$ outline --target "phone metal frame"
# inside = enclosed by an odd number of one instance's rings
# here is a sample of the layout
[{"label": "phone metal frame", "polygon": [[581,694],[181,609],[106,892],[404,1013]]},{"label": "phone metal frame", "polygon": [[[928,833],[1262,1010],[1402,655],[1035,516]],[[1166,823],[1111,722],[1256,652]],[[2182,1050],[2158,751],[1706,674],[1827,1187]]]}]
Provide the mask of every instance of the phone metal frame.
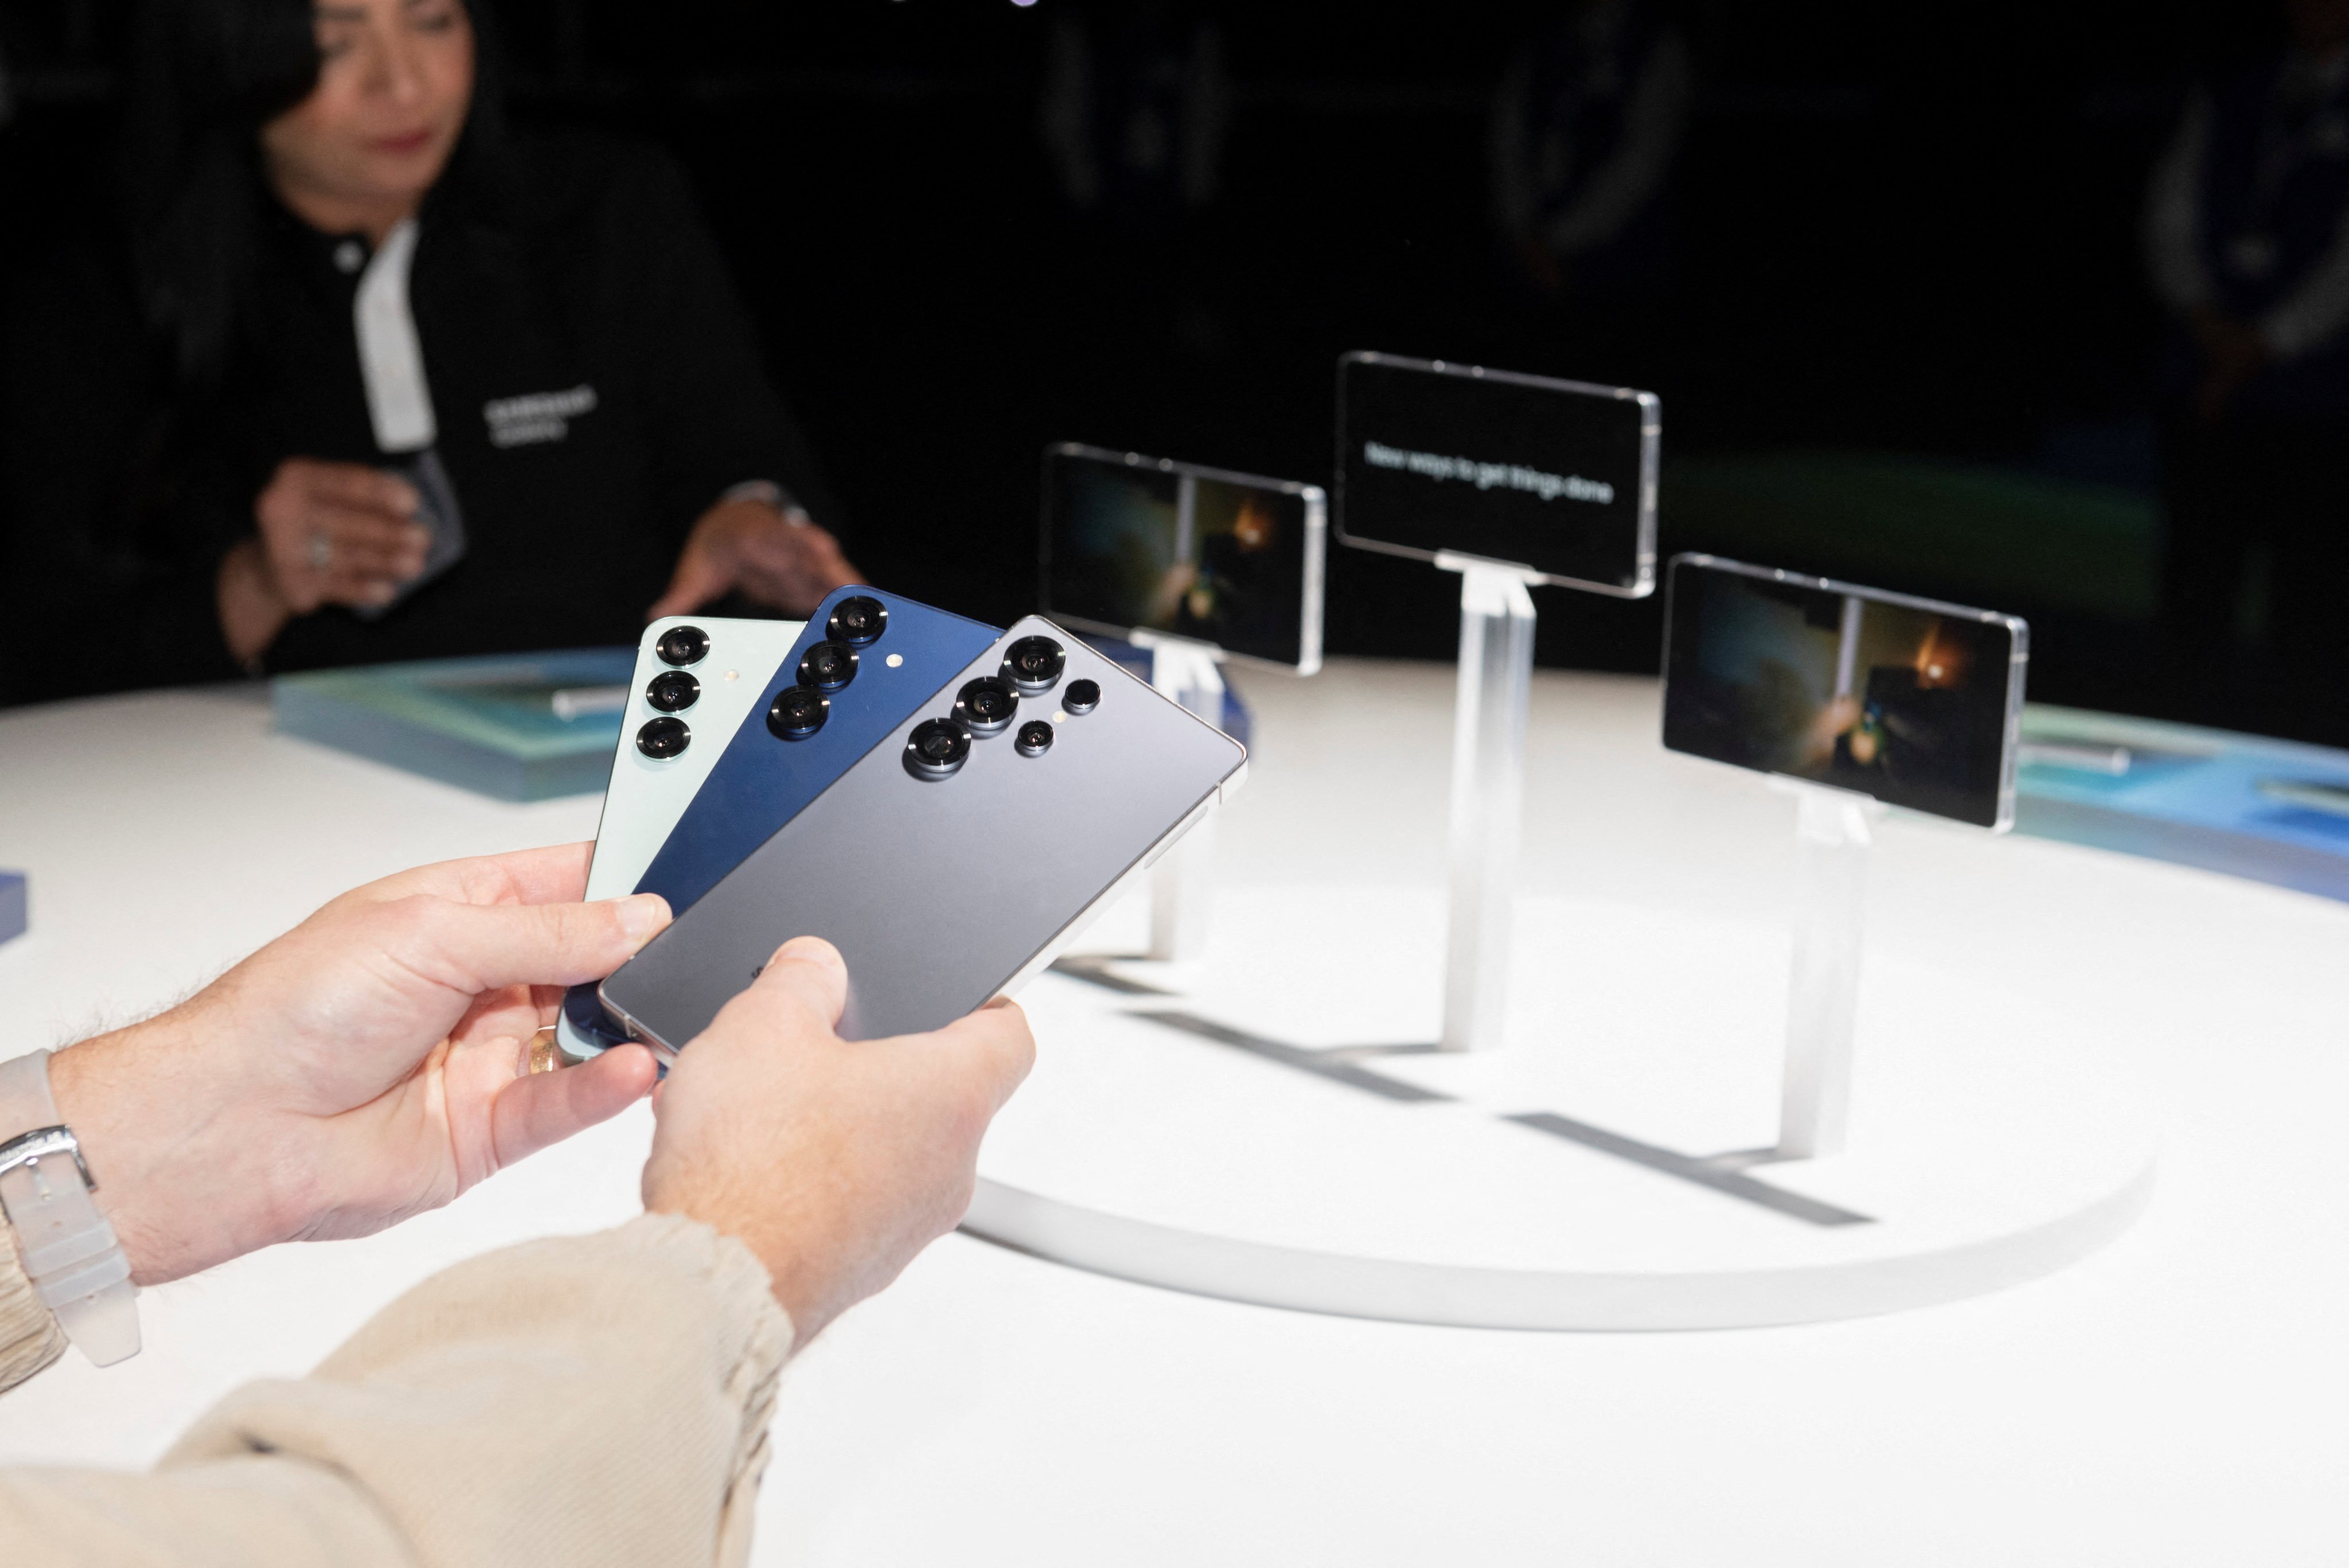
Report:
[{"label": "phone metal frame", "polygon": [[1544,572],[1524,562],[1495,562],[1523,572],[1535,583],[1572,588],[1633,601],[1652,596],[1657,585],[1657,523],[1661,440],[1661,399],[1657,394],[1629,388],[1495,369],[1439,360],[1422,360],[1367,349],[1340,354],[1338,363],[1336,402],[1338,437],[1333,474],[1337,538],[1350,547],[1443,565],[1442,557],[1493,559],[1464,551],[1424,549],[1366,538],[1349,532],[1345,524],[1344,493],[1350,446],[1345,403],[1345,373],[1350,365],[1365,364],[1637,403],[1640,410],[1641,447],[1634,584],[1603,583]]},{"label": "phone metal frame", "polygon": [[[1669,707],[1674,610],[1673,574],[1682,565],[1961,619],[2005,627],[2012,638],[1996,821],[1987,826],[1868,794],[1886,806],[1994,833],[2009,832],[2014,821],[2023,709],[2029,652],[2029,623],[2021,617],[1733,560],[1701,552],[1676,553],[1667,564],[1659,736]],[[1798,774],[1740,768],[1815,787],[1830,787]],[[1668,751],[1717,765],[1740,766],[1666,745]]]},{"label": "phone metal frame", "polygon": [[[1154,640],[1182,643],[1211,650],[1217,658],[1303,676],[1313,675],[1321,668],[1329,507],[1327,492],[1319,485],[1067,441],[1050,443],[1043,451],[1042,514],[1040,529],[1038,612],[1071,628],[1116,638],[1145,649]],[[1300,661],[1294,663],[1233,649],[1203,639],[1149,628],[1125,627],[1054,609],[1051,601],[1051,474],[1054,459],[1063,457],[1233,484],[1304,498],[1306,514],[1303,597],[1299,627]]]}]

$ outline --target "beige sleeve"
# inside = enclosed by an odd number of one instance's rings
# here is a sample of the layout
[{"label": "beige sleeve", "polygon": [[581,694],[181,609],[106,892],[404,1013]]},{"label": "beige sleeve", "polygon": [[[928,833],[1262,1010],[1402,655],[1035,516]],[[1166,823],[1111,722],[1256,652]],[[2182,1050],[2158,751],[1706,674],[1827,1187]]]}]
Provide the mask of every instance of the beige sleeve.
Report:
[{"label": "beige sleeve", "polygon": [[248,1385],[200,1420],[149,1476],[62,1470],[0,1470],[0,1563],[131,1565],[248,1564],[270,1568],[513,1568],[740,1564],[746,1560],[768,1424],[792,1333],[760,1265],[741,1245],[689,1220],[650,1215],[599,1235],[531,1243],[457,1266],[426,1282],[378,1314],[305,1379]]},{"label": "beige sleeve", "polygon": [[0,1395],[23,1383],[56,1361],[65,1349],[67,1340],[55,1316],[36,1293],[22,1267],[12,1227],[0,1221]]}]

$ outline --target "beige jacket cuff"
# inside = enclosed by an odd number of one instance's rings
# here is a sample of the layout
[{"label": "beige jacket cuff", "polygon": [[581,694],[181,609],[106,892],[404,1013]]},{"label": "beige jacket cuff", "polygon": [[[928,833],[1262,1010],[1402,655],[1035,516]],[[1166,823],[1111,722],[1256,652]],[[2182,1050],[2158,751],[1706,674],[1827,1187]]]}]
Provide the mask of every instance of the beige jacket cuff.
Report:
[{"label": "beige jacket cuff", "polygon": [[24,1382],[57,1360],[67,1341],[53,1313],[37,1296],[24,1271],[13,1231],[5,1222],[0,1222],[0,1395]]},{"label": "beige jacket cuff", "polygon": [[740,1243],[678,1217],[647,1216],[606,1233],[529,1243],[459,1265],[424,1282],[379,1314],[305,1379],[252,1384],[225,1398],[172,1449],[150,1478],[59,1471],[0,1473],[0,1562],[254,1563],[361,1568],[489,1564],[508,1568],[739,1564],[746,1560],[776,1387],[793,1336],[761,1265]]}]

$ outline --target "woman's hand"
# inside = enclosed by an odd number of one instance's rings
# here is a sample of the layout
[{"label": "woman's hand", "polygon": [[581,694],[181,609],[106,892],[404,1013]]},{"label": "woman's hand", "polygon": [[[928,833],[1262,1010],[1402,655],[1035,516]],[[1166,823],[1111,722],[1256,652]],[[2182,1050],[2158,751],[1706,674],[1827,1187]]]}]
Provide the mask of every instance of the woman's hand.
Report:
[{"label": "woman's hand", "polygon": [[830,535],[796,513],[797,522],[761,500],[743,499],[719,503],[696,521],[666,592],[647,612],[647,620],[693,612],[733,590],[791,615],[804,615],[833,589],[864,580]]},{"label": "woman's hand", "polygon": [[367,607],[388,602],[402,583],[420,573],[429,543],[429,532],[415,520],[420,501],[414,488],[398,476],[369,466],[295,457],[283,461],[255,503],[256,538],[235,546],[222,562],[217,589],[220,614],[228,646],[240,660],[251,659],[268,647],[288,619],[328,604]]},{"label": "woman's hand", "polygon": [[181,1277],[274,1241],[366,1235],[449,1200],[502,1167],[616,1113],[651,1087],[655,1064],[642,1046],[619,1046],[573,1070],[525,1076],[530,1039],[554,1018],[564,986],[609,974],[668,922],[667,905],[652,895],[581,904],[592,845],[582,844],[434,865],[378,881],[338,898],[184,1003],[149,1022],[75,1045],[52,1058],[49,1079],[60,1113],[82,1140],[107,1213],[142,1285]]},{"label": "woman's hand", "polygon": [[833,1032],[846,996],[847,976],[836,950],[822,940],[804,936],[783,945],[761,974],[681,1053],[656,1102],[657,1129],[643,1181],[647,1210],[685,1214],[743,1241],[768,1268],[774,1293],[803,1345],[843,1309],[886,1286],[926,1244],[961,1220],[972,1198],[978,1145],[993,1116],[1030,1071],[1034,1042],[1020,1009],[1000,1002],[935,1033],[851,1044]]},{"label": "woman's hand", "polygon": [[326,603],[365,607],[387,602],[402,584],[420,572],[429,543],[429,531],[416,520],[420,500],[413,487],[398,476],[362,464],[297,458],[285,459],[255,503],[256,522],[271,581],[293,615],[305,614]]}]

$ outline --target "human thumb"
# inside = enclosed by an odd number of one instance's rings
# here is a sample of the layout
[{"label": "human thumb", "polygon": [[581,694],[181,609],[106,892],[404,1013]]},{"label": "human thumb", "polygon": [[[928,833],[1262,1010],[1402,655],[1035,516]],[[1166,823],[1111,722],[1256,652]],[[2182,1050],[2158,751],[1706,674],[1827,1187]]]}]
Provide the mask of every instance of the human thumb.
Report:
[{"label": "human thumb", "polygon": [[438,969],[449,982],[476,992],[509,985],[568,985],[603,978],[629,959],[670,921],[668,906],[657,895],[643,894],[590,903],[473,904],[433,898],[418,899],[417,925],[385,945],[420,967]]},{"label": "human thumb", "polygon": [[846,1002],[848,978],[845,965],[837,950],[828,941],[814,936],[800,936],[783,943],[759,973],[752,990],[764,993],[772,993],[805,1007],[817,1023],[828,1030],[837,1023]]}]

